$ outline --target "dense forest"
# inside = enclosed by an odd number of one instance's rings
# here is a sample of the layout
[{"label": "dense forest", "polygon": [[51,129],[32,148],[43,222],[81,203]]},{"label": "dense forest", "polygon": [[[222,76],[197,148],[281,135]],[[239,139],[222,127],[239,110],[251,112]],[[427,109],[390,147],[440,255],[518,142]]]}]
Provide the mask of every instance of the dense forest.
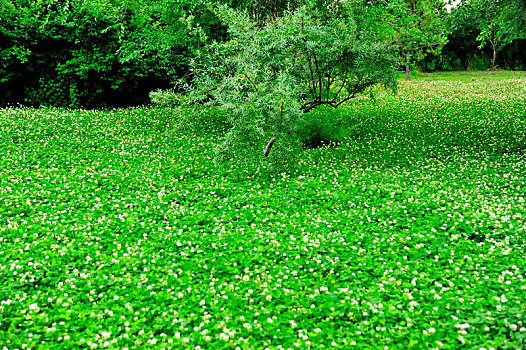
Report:
[{"label": "dense forest", "polygon": [[[52,106],[76,108],[124,107],[148,103],[150,91],[172,87],[179,79],[188,79],[190,62],[207,46],[188,29],[188,22],[197,23],[210,41],[224,42],[230,39],[224,24],[212,10],[215,5],[225,4],[244,13],[263,26],[299,7],[302,1],[272,0],[245,1],[241,0],[41,0],[4,0],[0,4],[0,105]],[[417,70],[421,72],[494,69],[526,70],[526,0],[466,0],[449,2],[440,0],[354,0],[356,22],[390,40],[391,53],[396,59],[396,67],[410,79],[410,72]],[[328,7],[325,1],[319,0],[315,4],[320,8]]]}]

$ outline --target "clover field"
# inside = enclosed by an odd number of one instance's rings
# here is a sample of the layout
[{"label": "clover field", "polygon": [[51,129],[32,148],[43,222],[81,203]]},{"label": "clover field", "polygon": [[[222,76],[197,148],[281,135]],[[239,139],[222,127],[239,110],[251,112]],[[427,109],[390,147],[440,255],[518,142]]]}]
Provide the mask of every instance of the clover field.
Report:
[{"label": "clover field", "polygon": [[296,172],[276,174],[264,170],[254,175],[237,166],[215,165],[212,158],[226,123],[212,112],[204,127],[190,134],[170,131],[177,117],[170,109],[143,108],[101,111],[13,108],[0,110],[0,349],[498,349],[525,349],[526,341],[526,76],[516,78],[402,82],[396,97],[380,91],[376,103],[364,96],[338,111],[319,110],[315,116],[328,119],[347,131],[338,146],[304,150]]}]

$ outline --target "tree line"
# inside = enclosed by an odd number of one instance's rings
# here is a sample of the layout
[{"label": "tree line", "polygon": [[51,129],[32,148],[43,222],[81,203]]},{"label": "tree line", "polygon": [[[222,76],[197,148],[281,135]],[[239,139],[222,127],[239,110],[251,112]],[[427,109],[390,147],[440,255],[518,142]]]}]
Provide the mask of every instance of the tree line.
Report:
[{"label": "tree line", "polygon": [[[0,5],[0,106],[12,105],[78,107],[93,108],[138,105],[148,103],[151,90],[190,84],[196,73],[191,64],[201,59],[212,43],[232,43],[233,31],[228,29],[229,21],[217,11],[218,6],[226,6],[231,16],[245,16],[247,22],[262,28],[284,20],[304,5],[306,1],[288,0],[3,0]],[[327,17],[337,7],[349,8],[344,22],[335,20],[344,32],[356,24],[359,33],[350,37],[368,38],[368,43],[381,43],[383,55],[392,57],[394,68],[404,72],[409,80],[412,71],[503,69],[526,69],[526,0],[464,0],[451,3],[440,0],[312,0],[307,10]],[[266,49],[279,44],[264,42]],[[323,99],[311,99],[311,103],[320,103]],[[323,40],[331,40],[326,32]],[[316,91],[324,90],[320,84]]]}]

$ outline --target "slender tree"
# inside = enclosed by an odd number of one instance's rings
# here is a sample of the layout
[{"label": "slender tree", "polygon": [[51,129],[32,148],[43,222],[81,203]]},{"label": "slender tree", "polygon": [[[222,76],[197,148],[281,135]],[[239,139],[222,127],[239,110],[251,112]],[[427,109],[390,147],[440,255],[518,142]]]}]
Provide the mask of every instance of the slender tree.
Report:
[{"label": "slender tree", "polygon": [[496,69],[497,53],[503,49],[508,44],[517,39],[526,37],[526,5],[524,1],[520,0],[472,0],[466,4],[477,14],[479,19],[478,23],[480,32],[477,39],[480,43],[480,49],[488,44],[492,50],[491,68]]},{"label": "slender tree", "polygon": [[438,54],[443,46],[447,41],[447,32],[445,28],[442,14],[444,10],[445,3],[437,0],[389,0],[388,5],[391,10],[390,20],[395,31],[394,30],[393,40],[398,48],[400,56],[405,67],[405,76],[408,81],[410,78],[410,72],[411,64],[422,59],[429,54]]}]

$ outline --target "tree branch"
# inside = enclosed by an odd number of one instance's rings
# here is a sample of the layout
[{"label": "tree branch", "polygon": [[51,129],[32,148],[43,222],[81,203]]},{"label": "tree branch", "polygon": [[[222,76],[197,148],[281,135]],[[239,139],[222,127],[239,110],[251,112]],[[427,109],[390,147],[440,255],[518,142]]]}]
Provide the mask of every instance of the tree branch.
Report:
[{"label": "tree branch", "polygon": [[255,89],[258,93],[259,91],[257,87],[250,77],[246,74],[242,75],[249,80],[249,81]]},{"label": "tree branch", "polygon": [[302,107],[299,108],[305,113],[306,113],[315,108],[322,105],[328,105],[334,108],[335,108],[339,105],[335,105],[332,101],[321,101],[316,100],[305,103]]},{"label": "tree branch", "polygon": [[331,75],[332,71],[329,71],[327,81],[327,92],[326,101],[329,101],[330,88],[331,84]]},{"label": "tree branch", "polygon": [[355,85],[353,89],[348,95],[347,97],[340,101],[335,105],[337,107],[343,103],[355,97],[357,93],[364,90],[368,85],[367,84],[363,84],[366,86],[362,89],[360,85],[363,79],[361,77]]},{"label": "tree branch", "polygon": [[347,72],[345,72],[344,79],[339,89],[334,96],[334,97],[331,101],[331,103],[334,103],[338,97],[342,90],[344,88],[348,78],[348,76]]},{"label": "tree branch", "polygon": [[322,99],[322,73],[320,70],[317,58],[315,54],[313,52],[313,57],[316,69],[318,75],[319,95],[318,100],[321,101]]},{"label": "tree branch", "polygon": [[273,145],[276,140],[277,137],[275,133],[268,142],[264,150],[264,156],[267,158]]},{"label": "tree branch", "polygon": [[311,78],[312,86],[312,90],[313,88],[312,94],[313,96],[316,95],[316,82],[314,78],[313,68],[312,67],[311,58],[309,54],[307,52],[307,56],[306,54],[308,61],[309,69]]}]

